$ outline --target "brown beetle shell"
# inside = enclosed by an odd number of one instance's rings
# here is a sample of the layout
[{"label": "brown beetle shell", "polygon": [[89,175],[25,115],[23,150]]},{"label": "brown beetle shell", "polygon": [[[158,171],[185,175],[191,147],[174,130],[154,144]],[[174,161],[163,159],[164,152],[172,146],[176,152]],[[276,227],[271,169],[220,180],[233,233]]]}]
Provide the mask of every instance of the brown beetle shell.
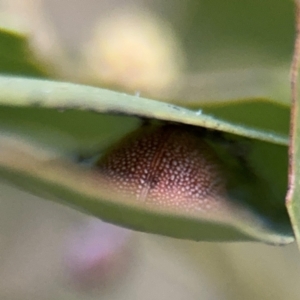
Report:
[{"label": "brown beetle shell", "polygon": [[223,168],[221,163],[213,149],[203,138],[200,134],[187,128],[174,125],[152,126],[144,126],[128,136],[106,153],[97,163],[97,169],[107,181],[108,186],[116,192],[140,203],[153,204],[161,207],[178,210],[182,212],[200,212],[205,213],[212,212],[217,213],[218,211],[223,213],[227,206],[226,195],[226,182]]}]

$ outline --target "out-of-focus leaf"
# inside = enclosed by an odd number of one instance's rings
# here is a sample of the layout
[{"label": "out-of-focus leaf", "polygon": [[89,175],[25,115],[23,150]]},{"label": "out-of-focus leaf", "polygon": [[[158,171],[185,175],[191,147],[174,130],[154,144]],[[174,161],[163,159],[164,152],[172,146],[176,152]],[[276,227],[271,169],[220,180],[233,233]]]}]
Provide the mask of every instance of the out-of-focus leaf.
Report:
[{"label": "out-of-focus leaf", "polygon": [[17,32],[4,28],[0,28],[0,73],[16,75],[23,75],[37,77],[46,77],[47,73],[46,69],[39,60],[35,58],[29,47],[27,38],[24,34]]},{"label": "out-of-focus leaf", "polygon": [[288,107],[290,103],[290,88],[288,80],[289,65],[279,67],[257,68],[227,69],[220,71],[209,71],[196,74],[184,75],[179,79],[170,87],[155,96],[164,99],[169,102],[195,108],[204,106],[228,104],[234,102],[242,102],[257,99],[263,99],[271,103],[281,104]]},{"label": "out-of-focus leaf", "polygon": [[185,2],[185,9],[178,10],[180,17],[170,9],[170,16],[177,17],[174,21],[174,25],[179,33],[181,33],[184,44],[189,52],[190,62],[191,68],[197,71],[205,69],[209,71],[213,69],[218,70],[222,68],[244,68],[256,66],[259,67],[264,66],[271,67],[283,63],[289,63],[291,56],[291,50],[294,38],[294,10],[293,1],[266,0],[262,1],[258,0],[249,0],[225,2],[221,0],[212,1],[204,0],[199,3],[199,1],[189,1]]}]

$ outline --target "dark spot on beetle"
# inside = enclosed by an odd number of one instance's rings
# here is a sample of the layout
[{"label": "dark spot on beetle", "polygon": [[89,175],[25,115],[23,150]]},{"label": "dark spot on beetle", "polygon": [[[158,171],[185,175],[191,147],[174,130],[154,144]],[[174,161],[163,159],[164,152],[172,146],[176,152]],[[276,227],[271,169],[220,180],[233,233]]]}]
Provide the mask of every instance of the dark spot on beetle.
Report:
[{"label": "dark spot on beetle", "polygon": [[150,189],[154,189],[157,185],[159,181],[159,177],[157,176],[152,176],[149,182],[149,185]]}]

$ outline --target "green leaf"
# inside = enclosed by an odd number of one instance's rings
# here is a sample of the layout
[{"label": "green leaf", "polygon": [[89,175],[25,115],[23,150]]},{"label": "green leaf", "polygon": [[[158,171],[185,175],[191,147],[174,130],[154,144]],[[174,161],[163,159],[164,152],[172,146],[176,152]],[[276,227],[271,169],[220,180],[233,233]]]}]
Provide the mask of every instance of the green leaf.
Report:
[{"label": "green leaf", "polygon": [[27,37],[23,34],[6,28],[0,28],[0,72],[5,74],[24,75],[35,77],[47,77],[47,72],[45,68],[42,64],[34,55],[30,49],[29,46]]},{"label": "green leaf", "polygon": [[270,101],[269,99],[246,99],[243,101],[227,101],[227,102],[207,104],[203,106],[203,111],[208,114],[232,123],[245,125],[250,128],[255,128],[264,131],[272,131],[287,136],[289,131],[290,107],[274,101]]},{"label": "green leaf", "polygon": [[[276,149],[286,149],[287,137],[283,132],[252,127],[252,124],[236,124],[199,112],[161,102],[123,94],[97,88],[66,83],[10,77],[0,77],[0,110],[2,134],[1,133],[0,162],[1,176],[30,191],[61,203],[65,203],[110,222],[143,231],[196,240],[256,240],[276,244],[283,244],[291,242],[293,238],[289,229],[275,223],[271,226],[263,220],[262,216],[253,215],[252,223],[236,221],[231,224],[211,221],[198,217],[150,208],[126,200],[121,201],[105,193],[101,186],[101,179],[96,185],[92,170],[77,163],[72,159],[83,151],[90,152],[92,146],[99,145],[100,151],[110,142],[130,131],[138,125],[137,117],[185,124],[217,130],[233,136],[238,135],[240,139],[249,138],[253,139],[253,148],[258,150],[264,145],[269,144],[277,159]],[[235,196],[248,190],[252,202],[260,202],[261,194],[255,192],[261,185],[251,187],[243,186],[241,190],[234,190]],[[256,167],[263,159],[254,154],[251,159]],[[272,181],[273,170],[268,174],[262,174]],[[284,206],[279,200],[279,213]],[[276,189],[268,197],[271,203],[273,193]],[[112,115],[125,115],[123,117]]]},{"label": "green leaf", "polygon": [[102,89],[86,86],[67,83],[18,78],[0,77],[0,105],[23,107],[27,106],[49,108],[60,110],[74,110],[91,111],[99,113],[114,114],[119,114],[172,122],[176,122],[184,124],[198,126],[234,134],[245,137],[257,139],[282,145],[287,145],[288,139],[287,134],[282,134],[269,130],[261,130],[241,124],[236,124],[213,117],[204,113],[200,110],[195,111],[170,104]]}]

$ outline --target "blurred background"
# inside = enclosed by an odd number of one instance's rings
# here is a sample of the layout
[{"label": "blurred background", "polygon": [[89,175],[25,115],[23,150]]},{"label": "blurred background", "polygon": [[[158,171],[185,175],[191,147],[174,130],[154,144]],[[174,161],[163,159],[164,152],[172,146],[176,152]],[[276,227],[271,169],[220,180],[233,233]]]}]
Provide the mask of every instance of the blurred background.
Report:
[{"label": "blurred background", "polygon": [[[246,0],[242,1],[202,0],[171,1],[153,0],[0,0],[0,24],[18,29],[28,34],[31,50],[47,67],[48,77],[105,87],[139,95],[181,103],[196,103],[203,98],[212,100],[253,97],[264,91],[270,80],[281,74],[287,76],[291,57],[294,34],[293,1],[273,0]],[[86,216],[69,208],[40,199],[1,182],[0,189],[0,299],[158,299],[300,299],[300,256],[295,244],[283,247],[276,247],[252,243],[200,243],[184,241],[129,231]],[[276,87],[279,94],[286,95]]]}]

